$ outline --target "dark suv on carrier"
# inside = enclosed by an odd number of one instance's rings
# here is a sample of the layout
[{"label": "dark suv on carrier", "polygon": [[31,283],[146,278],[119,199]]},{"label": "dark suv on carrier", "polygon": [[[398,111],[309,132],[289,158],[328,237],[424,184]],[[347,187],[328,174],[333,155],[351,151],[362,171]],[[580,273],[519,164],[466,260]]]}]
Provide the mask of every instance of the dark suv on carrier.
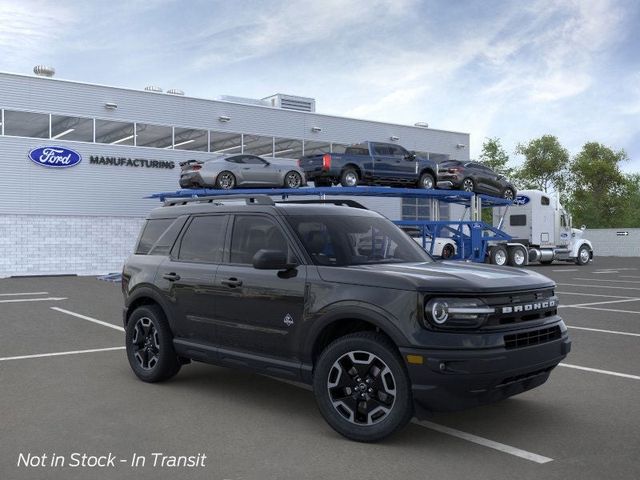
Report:
[{"label": "dark suv on carrier", "polygon": [[558,314],[553,281],[534,272],[501,267],[434,260],[389,220],[369,210],[327,204],[275,203],[267,197],[172,199],[150,213],[135,250],[123,270],[124,318],[127,357],[135,374],[147,383],[170,379],[190,360],[238,368],[311,384],[322,416],[338,433],[357,441],[376,441],[406,425],[414,413],[460,409],[496,401],[541,385],[571,349],[566,327]]}]

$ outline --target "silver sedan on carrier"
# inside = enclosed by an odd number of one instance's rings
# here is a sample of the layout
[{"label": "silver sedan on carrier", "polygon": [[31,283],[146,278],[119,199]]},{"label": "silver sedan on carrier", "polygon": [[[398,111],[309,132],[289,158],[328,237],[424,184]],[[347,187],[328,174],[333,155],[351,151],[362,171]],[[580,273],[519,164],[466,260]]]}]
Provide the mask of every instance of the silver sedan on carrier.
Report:
[{"label": "silver sedan on carrier", "polygon": [[208,188],[231,189],[238,187],[274,187],[297,188],[307,185],[304,173],[297,165],[295,160],[264,158],[255,155],[245,154],[237,154],[235,155],[221,155],[207,161],[191,160],[180,163],[181,169],[180,184],[181,188]]}]

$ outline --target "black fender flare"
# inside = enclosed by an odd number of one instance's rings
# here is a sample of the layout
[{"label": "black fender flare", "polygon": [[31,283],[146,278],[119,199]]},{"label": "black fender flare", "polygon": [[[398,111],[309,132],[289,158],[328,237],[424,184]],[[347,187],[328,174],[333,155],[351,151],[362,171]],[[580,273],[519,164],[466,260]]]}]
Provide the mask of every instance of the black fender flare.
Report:
[{"label": "black fender flare", "polygon": [[172,312],[172,307],[164,295],[155,288],[155,287],[148,284],[141,284],[143,285],[136,286],[129,295],[125,304],[126,316],[124,319],[125,327],[129,317],[132,313],[131,306],[141,299],[149,299],[157,303],[164,312],[167,319],[172,329],[174,328]]}]

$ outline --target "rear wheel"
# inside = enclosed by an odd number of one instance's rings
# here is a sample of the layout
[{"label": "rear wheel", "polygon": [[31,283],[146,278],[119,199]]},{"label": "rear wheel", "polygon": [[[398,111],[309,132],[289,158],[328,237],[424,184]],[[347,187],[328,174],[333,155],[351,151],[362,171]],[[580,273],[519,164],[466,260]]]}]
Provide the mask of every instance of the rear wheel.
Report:
[{"label": "rear wheel", "polygon": [[319,410],[324,418],[335,431],[352,440],[370,442],[381,440],[406,425],[413,415],[413,403],[409,378],[401,359],[394,346],[388,338],[378,333],[368,332],[359,332],[342,337],[332,343],[322,352],[315,366],[313,387]]},{"label": "rear wheel", "polygon": [[131,315],[126,327],[125,333],[126,351],[131,368],[138,378],[146,382],[157,382],[166,380],[176,375],[180,369],[181,364],[173,346],[173,337],[163,312],[160,308],[154,305],[146,305],[137,308]]},{"label": "rear wheel", "polygon": [[358,183],[359,178],[357,172],[352,168],[347,168],[342,171],[340,182],[343,187],[356,187]]},{"label": "rear wheel", "polygon": [[516,246],[514,247],[509,247],[508,256],[508,265],[515,267],[523,267],[526,263],[526,250],[522,247]]},{"label": "rear wheel", "polygon": [[513,189],[512,189],[508,187],[503,192],[503,198],[509,200],[513,200],[515,195]]},{"label": "rear wheel", "polygon": [[435,185],[435,181],[433,176],[429,173],[423,173],[420,178],[419,182],[418,183],[418,188],[425,189],[433,189]]},{"label": "rear wheel", "polygon": [[231,172],[227,171],[222,171],[224,172],[219,173],[216,179],[216,187],[220,189],[233,189],[236,184],[236,178]]},{"label": "rear wheel", "polygon": [[507,251],[505,247],[498,245],[500,246],[495,246],[491,248],[490,253],[490,263],[495,265],[502,266],[506,265],[508,260],[508,256]]},{"label": "rear wheel", "polygon": [[287,188],[295,189],[299,188],[302,184],[302,177],[297,171],[291,171],[286,174],[284,183]]},{"label": "rear wheel", "polygon": [[470,178],[465,178],[462,183],[461,186],[461,190],[469,192],[473,192],[475,188],[475,184],[473,180]]}]

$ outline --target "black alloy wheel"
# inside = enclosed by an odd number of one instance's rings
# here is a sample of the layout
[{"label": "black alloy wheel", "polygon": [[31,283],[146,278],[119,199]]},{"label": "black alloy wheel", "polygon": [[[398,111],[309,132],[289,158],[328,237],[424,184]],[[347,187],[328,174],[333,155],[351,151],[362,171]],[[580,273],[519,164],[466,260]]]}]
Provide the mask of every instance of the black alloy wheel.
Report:
[{"label": "black alloy wheel", "polygon": [[454,256],[455,254],[455,248],[450,244],[445,244],[443,247],[442,253],[441,257],[444,259],[448,259]]},{"label": "black alloy wheel", "polygon": [[383,335],[372,332],[359,332],[342,337],[330,344],[322,353],[316,364],[314,375],[314,391],[319,408],[326,421],[339,433],[352,440],[367,442],[377,441],[391,434],[406,424],[413,414],[413,406],[410,383],[406,369],[394,345]]},{"label": "black alloy wheel", "polygon": [[286,174],[285,179],[285,186],[288,188],[295,189],[299,188],[302,184],[302,178],[300,174],[295,171],[291,171]]},{"label": "black alloy wheel", "polygon": [[475,186],[474,181],[470,178],[465,178],[462,183],[461,188],[464,191],[469,192],[473,192],[475,188]]},{"label": "black alloy wheel", "polygon": [[236,182],[236,178],[232,173],[227,171],[222,171],[224,172],[219,173],[216,179],[216,186],[217,188],[226,190],[235,188]]},{"label": "black alloy wheel", "polygon": [[154,305],[144,305],[134,310],[129,318],[125,331],[125,343],[128,361],[134,373],[142,380],[148,382],[157,382],[169,379],[178,373],[181,367],[181,363],[173,347],[173,337],[163,312],[160,308]]}]

